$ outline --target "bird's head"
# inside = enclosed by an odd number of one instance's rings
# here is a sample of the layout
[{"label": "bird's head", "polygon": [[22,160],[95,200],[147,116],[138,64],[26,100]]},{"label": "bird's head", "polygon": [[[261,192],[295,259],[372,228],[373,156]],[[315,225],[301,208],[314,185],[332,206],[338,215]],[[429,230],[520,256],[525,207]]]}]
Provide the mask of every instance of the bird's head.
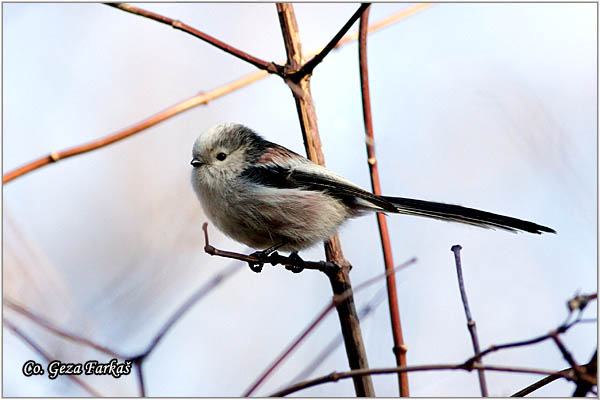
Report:
[{"label": "bird's head", "polygon": [[196,140],[193,146],[191,164],[193,168],[193,176],[202,181],[212,179],[230,179],[237,176],[256,161],[263,153],[267,142],[252,130],[240,124],[224,123],[215,126],[202,133]]}]

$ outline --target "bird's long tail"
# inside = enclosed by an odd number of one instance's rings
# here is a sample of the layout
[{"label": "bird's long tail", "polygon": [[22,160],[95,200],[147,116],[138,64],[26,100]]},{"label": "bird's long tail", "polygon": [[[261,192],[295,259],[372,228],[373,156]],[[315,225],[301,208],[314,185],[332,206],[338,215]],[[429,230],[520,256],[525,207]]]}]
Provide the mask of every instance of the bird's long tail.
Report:
[{"label": "bird's long tail", "polygon": [[519,231],[523,231],[538,234],[543,232],[556,233],[553,229],[531,222],[470,208],[449,204],[425,201],[405,198],[381,196],[381,198],[393,204],[398,213],[421,216],[443,220],[464,223],[486,228],[498,228],[514,232]]}]

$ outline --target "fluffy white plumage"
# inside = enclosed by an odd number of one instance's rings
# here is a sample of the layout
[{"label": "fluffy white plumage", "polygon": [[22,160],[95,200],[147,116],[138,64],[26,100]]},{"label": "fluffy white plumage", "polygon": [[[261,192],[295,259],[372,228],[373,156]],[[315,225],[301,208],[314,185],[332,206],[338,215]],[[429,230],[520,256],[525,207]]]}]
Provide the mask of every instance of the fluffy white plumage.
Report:
[{"label": "fluffy white plumage", "polygon": [[232,238],[254,248],[263,249],[282,244],[281,250],[296,251],[327,239],[349,218],[361,215],[367,211],[402,213],[464,223],[487,228],[499,228],[511,231],[521,230],[533,233],[555,232],[551,229],[531,222],[455,205],[403,198],[378,196],[366,191],[342,177],[281,146],[264,139],[243,125],[227,123],[215,126],[198,137],[193,146],[192,173],[192,185],[208,216],[219,229]]}]

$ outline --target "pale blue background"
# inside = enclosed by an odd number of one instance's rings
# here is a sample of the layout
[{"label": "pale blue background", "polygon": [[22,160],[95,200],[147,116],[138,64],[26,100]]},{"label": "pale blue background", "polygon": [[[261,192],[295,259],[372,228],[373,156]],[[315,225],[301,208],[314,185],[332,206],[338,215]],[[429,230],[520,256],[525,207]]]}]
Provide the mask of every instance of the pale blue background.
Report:
[{"label": "pale blue background", "polygon": [[[537,336],[555,328],[566,316],[565,302],[577,292],[597,291],[597,4],[574,4],[439,4],[369,37],[369,60],[375,136],[383,190],[387,194],[455,203],[531,220],[557,229],[558,235],[513,234],[405,216],[388,217],[396,263],[417,256],[418,264],[398,274],[399,301],[409,364],[462,362],[473,354],[456,281],[451,245],[461,243],[466,284],[482,347]],[[189,184],[191,145],[199,133],[218,122],[241,122],[297,152],[304,153],[293,97],[282,80],[273,76],[106,148],[41,169],[4,186],[4,293],[64,327],[127,353],[139,352],[178,305],[230,262],[204,255],[201,224],[206,220]],[[254,67],[170,27],[98,4],[4,4],[3,9],[3,167],[5,172],[41,155],[101,137],[138,121],[200,91],[210,90],[254,71]],[[260,276],[244,268],[191,310],[172,330],[144,365],[148,396],[238,396],[329,301],[331,294],[327,278],[310,270],[299,275],[268,266]],[[357,44],[335,51],[316,70],[311,84],[328,167],[364,187],[369,187],[359,88]],[[182,21],[265,60],[283,61],[285,54],[274,4],[137,4]],[[20,371],[24,361],[40,358],[5,328],[3,340],[3,395],[8,396],[79,396],[87,394],[66,379],[24,378]],[[384,271],[374,216],[348,222],[340,232],[345,254],[354,266],[351,276],[355,285]],[[357,8],[357,4],[298,4],[295,8],[305,51],[326,43]],[[287,383],[340,331],[333,313],[256,394],[266,396]],[[479,396],[476,374],[449,371],[410,374],[412,396]],[[386,303],[361,325],[371,367],[394,366]],[[551,342],[487,356],[489,364],[558,369],[569,367]],[[10,312],[5,313],[60,359],[72,361],[106,357],[52,337]],[[579,363],[587,362],[596,347],[596,323],[573,328],[563,339]],[[508,396],[540,378],[530,375],[487,373],[490,396]],[[120,379],[89,380],[102,395],[137,395],[134,375]],[[353,396],[353,384],[348,380],[299,392],[303,396]],[[344,350],[340,347],[312,376],[348,369]],[[374,377],[377,396],[397,396],[395,375]],[[559,381],[535,393],[546,396],[569,396],[575,386]],[[374,4],[371,13],[372,23],[409,5],[404,4]],[[211,227],[213,242],[224,249],[246,251]],[[356,294],[357,306],[365,305],[381,285]],[[321,246],[302,253],[306,259],[323,259]],[[586,315],[595,317],[595,303]]]}]

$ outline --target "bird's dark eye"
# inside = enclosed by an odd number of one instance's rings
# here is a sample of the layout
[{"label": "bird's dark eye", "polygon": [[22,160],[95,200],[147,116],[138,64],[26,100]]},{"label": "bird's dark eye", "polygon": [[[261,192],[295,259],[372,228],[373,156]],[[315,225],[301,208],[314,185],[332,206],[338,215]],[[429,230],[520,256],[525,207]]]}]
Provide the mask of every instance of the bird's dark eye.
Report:
[{"label": "bird's dark eye", "polygon": [[226,159],[227,155],[225,153],[221,152],[216,155],[217,160],[222,161]]}]

